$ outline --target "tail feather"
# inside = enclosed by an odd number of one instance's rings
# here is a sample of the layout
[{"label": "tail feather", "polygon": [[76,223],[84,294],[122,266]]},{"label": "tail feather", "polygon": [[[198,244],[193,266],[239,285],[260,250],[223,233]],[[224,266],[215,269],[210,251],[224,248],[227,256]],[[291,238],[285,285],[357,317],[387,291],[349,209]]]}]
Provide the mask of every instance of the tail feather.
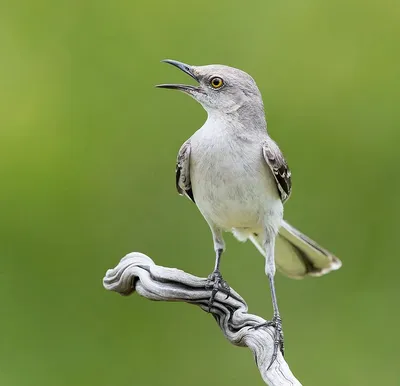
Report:
[{"label": "tail feather", "polygon": [[[321,276],[330,272],[330,271],[339,269],[342,264],[339,259],[323,248],[286,222],[283,221],[276,240],[275,253],[275,259],[277,267],[280,271],[289,277],[300,279],[306,276]],[[257,236],[251,236],[250,239],[260,252],[264,254],[263,249]]]}]

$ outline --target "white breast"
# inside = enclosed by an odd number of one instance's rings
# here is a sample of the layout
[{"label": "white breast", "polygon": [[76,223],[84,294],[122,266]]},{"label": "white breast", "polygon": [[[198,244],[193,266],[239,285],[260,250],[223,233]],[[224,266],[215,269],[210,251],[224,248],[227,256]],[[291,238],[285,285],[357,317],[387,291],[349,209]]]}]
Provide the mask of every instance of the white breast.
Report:
[{"label": "white breast", "polygon": [[257,230],[265,226],[265,220],[280,223],[282,216],[283,209],[274,178],[263,157],[261,145],[262,141],[257,139],[253,141],[239,139],[225,132],[215,132],[201,128],[191,139],[190,172],[192,187],[196,203],[205,218],[224,230],[229,230],[233,228],[252,229]]}]

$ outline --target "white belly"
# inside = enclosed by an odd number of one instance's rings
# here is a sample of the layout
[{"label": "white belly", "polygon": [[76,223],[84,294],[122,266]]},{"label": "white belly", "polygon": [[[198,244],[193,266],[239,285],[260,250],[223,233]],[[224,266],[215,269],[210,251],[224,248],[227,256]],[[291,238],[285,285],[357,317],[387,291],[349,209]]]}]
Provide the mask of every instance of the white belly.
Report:
[{"label": "white belly", "polygon": [[193,191],[196,203],[206,220],[225,230],[229,230],[233,228],[257,231],[268,225],[278,228],[283,215],[283,207],[277,189],[275,180],[268,166],[263,158],[261,144],[241,143],[227,141],[215,141],[215,137],[210,141],[205,141],[203,137],[201,142],[191,141],[190,174]]}]

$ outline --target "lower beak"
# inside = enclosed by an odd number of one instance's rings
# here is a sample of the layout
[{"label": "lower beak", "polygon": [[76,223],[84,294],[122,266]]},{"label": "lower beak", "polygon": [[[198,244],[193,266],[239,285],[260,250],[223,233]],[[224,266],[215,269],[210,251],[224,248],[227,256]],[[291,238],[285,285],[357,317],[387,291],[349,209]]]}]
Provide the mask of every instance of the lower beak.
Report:
[{"label": "lower beak", "polygon": [[195,91],[199,91],[199,87],[187,85],[179,84],[161,84],[154,86],[158,88],[173,89],[178,90],[186,92]]},{"label": "lower beak", "polygon": [[[178,61],[166,59],[166,60],[161,61],[170,64],[178,68],[190,76],[198,82],[199,81],[197,77],[194,73],[192,68],[193,67],[189,65]],[[158,88],[174,89],[186,92],[198,91],[197,92],[201,91],[199,87],[194,86],[190,85],[176,84],[161,84],[155,86]]]}]

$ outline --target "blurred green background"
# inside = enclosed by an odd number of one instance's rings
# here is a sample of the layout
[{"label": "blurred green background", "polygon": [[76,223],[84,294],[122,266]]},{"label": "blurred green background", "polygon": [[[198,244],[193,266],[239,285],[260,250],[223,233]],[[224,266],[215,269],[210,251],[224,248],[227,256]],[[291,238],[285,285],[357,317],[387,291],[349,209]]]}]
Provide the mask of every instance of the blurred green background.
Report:
[{"label": "blurred green background", "polygon": [[[0,171],[1,183],[0,260],[0,384],[10,386],[47,385],[141,385],[263,385],[250,351],[233,347],[222,336],[211,316],[185,304],[152,303],[136,296],[125,298],[102,289],[102,277],[129,251],[141,251],[152,257],[158,264],[180,268],[203,277],[210,273],[214,262],[211,234],[194,204],[176,194],[174,183],[175,158],[180,145],[205,122],[205,112],[189,96],[153,88],[156,83],[189,81],[183,73],[158,61],[167,57],[193,64],[224,63],[252,73],[263,94],[271,135],[282,147],[293,173],[293,196],[286,206],[286,219],[343,259],[343,269],[323,278],[294,281],[278,275],[277,290],[283,317],[288,364],[304,385],[400,385],[398,372],[400,265],[398,242],[399,195],[400,55],[400,5],[393,1],[208,1],[199,2],[169,1],[20,1],[3,1],[0,6]],[[247,299],[251,312],[270,318],[272,313],[263,260],[251,244],[241,244],[227,234],[227,251],[222,268],[226,280]]]}]

